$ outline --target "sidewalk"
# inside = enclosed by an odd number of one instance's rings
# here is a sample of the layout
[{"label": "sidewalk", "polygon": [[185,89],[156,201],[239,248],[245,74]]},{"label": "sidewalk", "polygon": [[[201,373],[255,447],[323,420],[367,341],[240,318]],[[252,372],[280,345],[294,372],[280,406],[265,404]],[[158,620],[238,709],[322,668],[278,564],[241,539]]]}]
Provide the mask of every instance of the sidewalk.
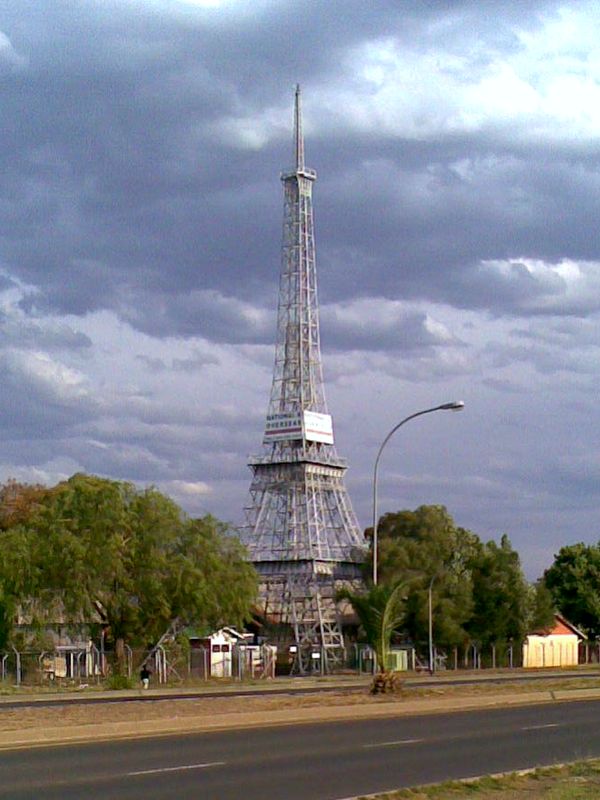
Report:
[{"label": "sidewalk", "polygon": [[[37,727],[0,731],[0,750],[64,744],[216,731],[336,721],[408,716],[542,703],[600,699],[600,688],[553,691],[538,691],[470,696],[376,699],[362,705],[341,705],[274,709],[262,711],[239,711],[217,715],[204,714],[182,718],[173,717],[148,720],[123,720],[115,722],[90,723],[64,727]],[[162,690],[161,697],[168,698],[167,690]]]},{"label": "sidewalk", "polygon": [[[3,704],[63,703],[108,700],[115,702],[142,699],[175,697],[188,698],[230,695],[268,694],[286,692],[301,692],[305,690],[322,688],[330,690],[359,689],[367,687],[372,679],[370,674],[350,674],[344,675],[297,677],[278,677],[272,680],[263,680],[252,683],[235,682],[227,683],[205,682],[196,686],[172,687],[153,687],[144,691],[140,687],[129,690],[102,690],[91,684],[82,689],[75,689],[71,691],[53,690],[20,691],[12,694],[0,695],[0,711]],[[595,664],[592,668],[532,670],[513,669],[499,670],[449,671],[437,672],[433,678],[426,672],[419,674],[410,673],[406,680],[406,687],[417,687],[422,684],[437,683],[444,684],[450,680],[456,684],[477,682],[483,684],[502,680],[508,683],[512,681],[559,678],[563,679],[600,678],[600,674]]]},{"label": "sidewalk", "polygon": [[365,688],[370,684],[372,675],[349,675],[343,676],[275,678],[274,680],[262,680],[255,683],[243,683],[239,682],[225,683],[205,682],[197,686],[169,687],[156,686],[144,691],[141,687],[127,690],[114,690],[98,689],[92,684],[84,688],[70,691],[20,691],[14,694],[0,695],[0,712],[3,704],[18,704],[29,705],[37,703],[81,703],[108,700],[115,702],[134,700],[181,698],[200,698],[227,695],[263,695],[323,688],[330,690],[358,689]]}]

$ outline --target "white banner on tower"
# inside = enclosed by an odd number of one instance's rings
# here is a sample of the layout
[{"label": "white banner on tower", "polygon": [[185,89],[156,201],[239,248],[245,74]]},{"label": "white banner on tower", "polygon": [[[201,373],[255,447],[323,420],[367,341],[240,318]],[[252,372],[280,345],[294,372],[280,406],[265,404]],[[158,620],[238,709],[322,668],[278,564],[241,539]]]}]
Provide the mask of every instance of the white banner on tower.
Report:
[{"label": "white banner on tower", "polygon": [[332,420],[331,415],[304,410],[304,436],[306,440],[328,444],[334,444]]}]

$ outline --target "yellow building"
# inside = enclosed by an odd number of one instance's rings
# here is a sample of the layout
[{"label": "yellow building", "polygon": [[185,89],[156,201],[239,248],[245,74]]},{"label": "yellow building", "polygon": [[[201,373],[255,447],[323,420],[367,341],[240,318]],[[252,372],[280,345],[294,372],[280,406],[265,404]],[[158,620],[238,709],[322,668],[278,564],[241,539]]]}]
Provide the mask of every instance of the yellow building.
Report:
[{"label": "yellow building", "polygon": [[562,667],[576,666],[579,661],[579,642],[586,638],[582,632],[560,615],[556,614],[552,625],[546,630],[528,635],[523,646],[523,667],[529,668]]}]

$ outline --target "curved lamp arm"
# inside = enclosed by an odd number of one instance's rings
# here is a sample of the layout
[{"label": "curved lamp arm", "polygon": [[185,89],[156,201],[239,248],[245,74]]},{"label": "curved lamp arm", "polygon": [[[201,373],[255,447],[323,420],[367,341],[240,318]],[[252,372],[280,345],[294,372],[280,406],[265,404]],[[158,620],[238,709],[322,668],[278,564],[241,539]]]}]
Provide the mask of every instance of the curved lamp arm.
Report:
[{"label": "curved lamp arm", "polygon": [[464,401],[455,401],[446,403],[414,413],[403,419],[391,429],[384,439],[378,451],[375,462],[373,477],[373,547],[372,551],[373,563],[373,584],[377,586],[378,578],[378,563],[377,559],[378,555],[378,513],[377,504],[378,500],[377,493],[377,483],[379,462],[385,446],[398,429],[408,422],[417,417],[434,412],[444,410],[461,411],[464,407]]}]

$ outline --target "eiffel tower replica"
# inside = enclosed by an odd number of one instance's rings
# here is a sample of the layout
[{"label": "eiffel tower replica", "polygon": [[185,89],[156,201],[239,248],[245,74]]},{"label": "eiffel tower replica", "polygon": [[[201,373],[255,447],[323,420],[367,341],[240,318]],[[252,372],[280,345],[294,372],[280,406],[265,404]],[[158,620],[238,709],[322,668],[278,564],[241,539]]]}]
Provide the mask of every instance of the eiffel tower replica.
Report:
[{"label": "eiffel tower replica", "polygon": [[347,464],[336,453],[332,422],[325,399],[321,359],[312,204],[312,189],[317,172],[305,166],[300,87],[296,86],[294,120],[295,167],[281,176],[284,189],[283,239],[274,373],[261,454],[248,461],[253,474],[245,525],[239,534],[260,577],[260,615],[274,631],[280,631],[279,644],[288,644],[293,655],[292,672],[330,671],[344,660],[344,644],[341,622],[335,595],[341,586],[358,588],[361,584],[360,564],[365,560],[366,548],[343,479]]}]

